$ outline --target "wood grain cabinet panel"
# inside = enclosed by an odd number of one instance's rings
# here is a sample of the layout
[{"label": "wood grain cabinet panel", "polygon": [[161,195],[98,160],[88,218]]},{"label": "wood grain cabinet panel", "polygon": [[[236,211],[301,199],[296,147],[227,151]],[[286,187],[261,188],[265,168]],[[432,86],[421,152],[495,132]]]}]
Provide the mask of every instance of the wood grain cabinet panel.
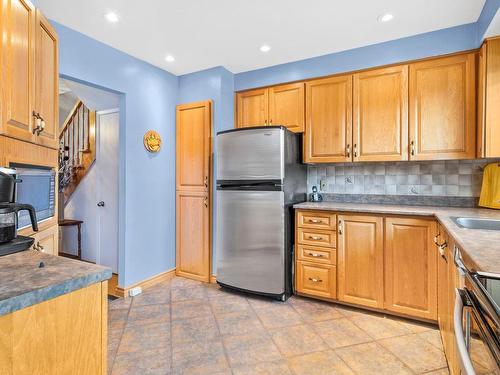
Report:
[{"label": "wood grain cabinet panel", "polygon": [[56,32],[48,21],[38,9],[36,12],[36,48],[35,59],[36,63],[35,68],[35,110],[43,118],[45,126],[42,132],[36,138],[36,143],[53,148],[58,148],[58,132],[59,128],[58,105],[58,79],[59,75],[58,66],[58,38]]},{"label": "wood grain cabinet panel", "polygon": [[469,53],[410,64],[409,84],[410,136],[410,160],[465,159],[475,158],[476,114],[475,53]]},{"label": "wood grain cabinet panel", "polygon": [[263,126],[268,125],[269,111],[269,92],[267,88],[259,89],[237,93],[236,98],[237,112],[236,127],[240,128],[245,127]]},{"label": "wood grain cabinet panel", "polygon": [[304,139],[304,161],[310,163],[327,162],[346,162],[352,160],[352,87],[352,74],[306,82],[306,129]]},{"label": "wood grain cabinet panel", "polygon": [[187,192],[177,191],[176,197],[176,275],[187,277],[201,281],[208,282],[210,277],[209,271],[210,255],[210,221],[208,198],[208,192],[195,192],[189,191]]},{"label": "wood grain cabinet panel", "polygon": [[33,119],[32,114],[34,97],[35,51],[35,28],[36,10],[30,2],[23,0],[5,0],[0,3],[1,11],[0,28],[2,37],[0,55],[1,64],[0,68],[1,84],[0,129],[0,133],[19,139],[32,142],[34,138],[32,133]]},{"label": "wood grain cabinet panel", "polygon": [[500,37],[487,40],[483,45],[479,53],[479,60],[478,75],[479,79],[478,86],[478,142],[477,140],[478,157],[500,157],[500,58]]},{"label": "wood grain cabinet panel", "polygon": [[297,261],[297,269],[296,288],[297,292],[313,296],[331,299],[336,299],[336,270],[335,266],[316,264],[318,263],[310,263],[299,261]]},{"label": "wood grain cabinet panel", "polygon": [[392,217],[387,217],[385,221],[385,308],[390,311],[431,320],[437,320],[437,254],[433,239],[437,232],[436,222],[432,220]]},{"label": "wood grain cabinet panel", "polygon": [[286,126],[291,131],[299,133],[304,131],[305,111],[305,83],[295,83],[284,85],[276,86],[269,88],[269,125],[281,125]]},{"label": "wood grain cabinet panel", "polygon": [[58,255],[58,249],[59,229],[58,225],[55,225],[36,233],[32,236],[34,239],[33,249],[49,254],[54,255]]},{"label": "wood grain cabinet panel", "polygon": [[297,233],[298,243],[300,244],[317,246],[332,247],[336,247],[336,237],[335,232],[322,230],[302,228],[298,228]]},{"label": "wood grain cabinet panel", "polygon": [[353,151],[354,161],[395,161],[408,159],[408,65],[402,65],[393,67],[366,71],[354,75],[353,96]]},{"label": "wood grain cabinet panel", "polygon": [[306,228],[317,229],[332,230],[336,230],[336,215],[330,212],[326,211],[321,212],[319,211],[297,211],[297,224],[299,227]]},{"label": "wood grain cabinet panel", "polygon": [[342,301],[377,308],[383,308],[384,304],[383,297],[383,275],[384,271],[383,252],[383,218],[378,216],[346,215],[338,215],[338,238],[337,253],[338,281],[338,298]]},{"label": "wood grain cabinet panel", "polygon": [[176,117],[177,121],[176,144],[176,189],[184,191],[209,191],[210,169],[211,139],[211,105],[206,102],[200,102],[191,104],[177,106]]}]

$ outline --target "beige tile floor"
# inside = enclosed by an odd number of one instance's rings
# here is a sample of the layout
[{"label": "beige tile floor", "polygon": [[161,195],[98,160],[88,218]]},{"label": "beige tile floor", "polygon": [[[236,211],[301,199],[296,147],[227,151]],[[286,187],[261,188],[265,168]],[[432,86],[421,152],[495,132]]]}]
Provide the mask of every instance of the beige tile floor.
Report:
[{"label": "beige tile floor", "polygon": [[131,374],[147,375],[152,374],[234,374],[305,375],[326,374],[448,374],[439,334],[435,327],[295,296],[284,303],[222,290],[215,285],[209,285],[181,278],[175,278],[168,282],[157,285],[132,298],[115,300],[109,304],[109,373],[114,375]]}]

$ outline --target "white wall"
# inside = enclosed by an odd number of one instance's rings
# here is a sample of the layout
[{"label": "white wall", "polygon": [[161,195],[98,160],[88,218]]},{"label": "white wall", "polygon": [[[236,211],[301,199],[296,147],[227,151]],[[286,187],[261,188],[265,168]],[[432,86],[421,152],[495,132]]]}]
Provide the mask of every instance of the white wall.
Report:
[{"label": "white wall", "polygon": [[[99,178],[99,150],[108,146],[105,144],[101,144],[99,113],[98,112],[96,122],[96,150],[97,148],[96,160],[71,196],[64,209],[64,219],[74,219],[83,221],[82,228],[82,259],[91,262],[100,263],[97,257],[99,236],[98,221],[99,208],[97,207],[97,203],[101,198],[96,195],[100,193],[97,185]],[[71,254],[77,255],[77,227],[61,227],[62,233],[62,241],[60,241],[60,251]],[[119,116],[111,117],[108,116],[106,121],[105,126],[112,126],[117,130],[110,133],[116,135],[116,144],[118,144],[119,128]],[[114,249],[103,249],[100,251],[111,251],[116,252],[117,259],[118,248]],[[112,267],[114,272],[117,272],[117,262]],[[110,259],[109,254],[105,254],[100,257]],[[116,160],[116,167],[118,170],[118,160]],[[118,221],[118,216],[116,216],[116,224]]]}]

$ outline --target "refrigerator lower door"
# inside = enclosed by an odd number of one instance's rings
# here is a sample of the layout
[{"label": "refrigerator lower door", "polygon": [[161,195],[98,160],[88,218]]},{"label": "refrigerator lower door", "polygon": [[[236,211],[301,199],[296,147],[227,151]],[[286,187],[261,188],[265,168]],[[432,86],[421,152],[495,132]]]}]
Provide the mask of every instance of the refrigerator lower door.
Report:
[{"label": "refrigerator lower door", "polygon": [[222,284],[240,289],[263,294],[278,295],[285,293],[285,224],[284,193],[280,191],[249,191],[217,190],[217,235],[216,239],[217,253],[217,281]]}]

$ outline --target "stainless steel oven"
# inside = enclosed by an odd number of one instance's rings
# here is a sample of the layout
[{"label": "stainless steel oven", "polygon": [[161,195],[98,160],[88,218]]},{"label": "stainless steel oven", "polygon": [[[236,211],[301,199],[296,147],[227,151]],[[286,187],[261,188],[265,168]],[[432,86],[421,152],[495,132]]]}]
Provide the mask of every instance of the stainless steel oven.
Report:
[{"label": "stainless steel oven", "polygon": [[470,271],[463,263],[459,248],[455,248],[454,259],[459,272],[465,279],[465,285],[463,289],[457,289],[454,316],[454,328],[458,353],[462,374],[468,375],[483,374],[500,375],[500,275],[475,272]]}]

